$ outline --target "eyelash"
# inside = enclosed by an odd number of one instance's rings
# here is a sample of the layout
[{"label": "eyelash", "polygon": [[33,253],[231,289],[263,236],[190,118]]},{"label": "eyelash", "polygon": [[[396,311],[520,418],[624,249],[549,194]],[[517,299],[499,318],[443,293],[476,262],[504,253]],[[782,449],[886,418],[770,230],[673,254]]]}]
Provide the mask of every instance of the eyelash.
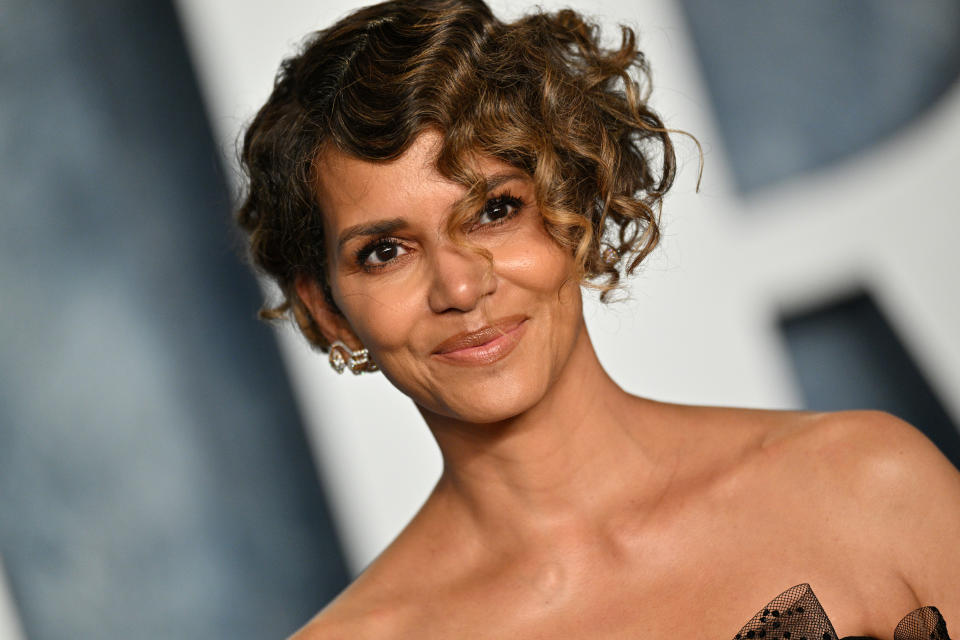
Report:
[{"label": "eyelash", "polygon": [[[477,215],[477,219],[500,207],[508,206],[513,208],[506,215],[494,221],[484,224],[475,222],[468,231],[493,228],[504,224],[518,215],[524,206],[522,199],[507,192],[493,197],[487,200],[482,211]],[[358,250],[355,257],[357,265],[362,269],[368,272],[377,272],[388,266],[398,258],[393,258],[381,264],[366,264],[367,259],[376,251],[382,247],[399,247],[403,245],[399,239],[387,236],[375,239]]]},{"label": "eyelash", "polygon": [[483,210],[478,214],[478,218],[498,207],[508,206],[513,207],[511,211],[500,219],[486,224],[478,225],[474,223],[470,230],[475,230],[479,228],[489,228],[499,226],[510,220],[518,214],[522,208],[524,203],[522,199],[507,192],[493,197],[487,200]]}]

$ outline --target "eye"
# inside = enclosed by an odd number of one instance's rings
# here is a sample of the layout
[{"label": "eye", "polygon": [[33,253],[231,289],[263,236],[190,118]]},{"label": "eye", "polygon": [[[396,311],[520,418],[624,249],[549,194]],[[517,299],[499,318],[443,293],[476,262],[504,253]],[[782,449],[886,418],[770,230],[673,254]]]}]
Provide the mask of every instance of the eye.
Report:
[{"label": "eye", "polygon": [[369,271],[374,271],[382,268],[392,261],[408,252],[399,241],[393,238],[381,238],[363,247],[358,251],[356,257],[358,265],[362,268]]},{"label": "eye", "polygon": [[502,194],[487,200],[482,210],[478,215],[471,229],[496,226],[505,222],[519,213],[523,205],[523,201],[519,198],[508,194]]}]

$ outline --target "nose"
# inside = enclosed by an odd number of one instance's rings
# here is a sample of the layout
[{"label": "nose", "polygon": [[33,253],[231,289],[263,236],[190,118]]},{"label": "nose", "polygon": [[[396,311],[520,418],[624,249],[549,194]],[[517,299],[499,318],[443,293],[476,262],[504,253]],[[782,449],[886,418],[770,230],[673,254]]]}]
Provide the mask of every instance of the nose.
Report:
[{"label": "nose", "polygon": [[434,313],[442,313],[453,310],[464,312],[474,309],[484,297],[495,292],[497,287],[497,279],[494,274],[491,260],[467,248],[450,244],[437,248],[433,262],[433,277],[428,297],[429,306]]}]

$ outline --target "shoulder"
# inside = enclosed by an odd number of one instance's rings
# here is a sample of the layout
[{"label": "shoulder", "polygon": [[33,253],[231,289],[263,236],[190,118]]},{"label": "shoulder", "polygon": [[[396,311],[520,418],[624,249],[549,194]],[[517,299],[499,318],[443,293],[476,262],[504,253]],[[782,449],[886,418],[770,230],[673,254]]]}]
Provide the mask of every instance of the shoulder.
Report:
[{"label": "shoulder", "polygon": [[828,480],[842,481],[861,498],[868,499],[881,493],[887,503],[892,493],[909,493],[914,500],[924,498],[914,494],[924,487],[937,487],[948,492],[957,481],[957,471],[932,442],[918,429],[893,415],[879,411],[845,411],[832,413],[808,413],[796,414],[768,431],[761,445],[775,455],[787,456],[797,462],[805,461],[810,471]]},{"label": "shoulder", "polygon": [[397,540],[368,565],[350,585],[292,636],[289,640],[384,639],[405,637],[411,618],[412,609],[410,596],[413,591],[409,560],[396,552]]},{"label": "shoulder", "polygon": [[315,616],[305,625],[291,636],[288,640],[323,640],[364,639],[369,638],[383,639],[402,637],[404,615],[401,606],[367,598],[348,589]]},{"label": "shoulder", "polygon": [[817,493],[820,501],[830,509],[831,516],[844,527],[847,540],[867,546],[896,571],[922,604],[936,604],[955,619],[960,618],[960,593],[955,587],[960,571],[960,473],[930,440],[914,426],[889,414],[876,411],[852,411],[822,414],[811,414],[803,419],[801,425],[786,425],[769,433],[767,446],[797,468],[804,468],[803,489]]},{"label": "shoulder", "polygon": [[[670,422],[672,428],[682,422],[690,427],[676,430],[685,434],[684,447],[696,443],[744,471],[787,470],[795,479],[801,476],[806,486],[835,487],[842,483],[847,489],[842,494],[862,499],[875,498],[888,505],[892,492],[911,496],[913,503],[939,497],[957,497],[958,472],[933,443],[917,428],[891,414],[873,410],[832,412],[790,411],[680,405],[662,405],[678,417]],[[937,489],[936,495],[916,496],[924,486]]]},{"label": "shoulder", "polygon": [[424,627],[444,616],[437,611],[445,611],[446,596],[458,586],[473,581],[476,577],[472,570],[464,568],[463,544],[444,544],[443,540],[459,540],[453,519],[432,494],[411,521],[390,544],[365,568],[349,586],[294,635],[289,640],[322,640],[348,638],[362,640],[368,638],[382,640],[423,636]]},{"label": "shoulder", "polygon": [[435,585],[437,565],[443,564],[435,553],[428,558],[423,555],[423,547],[413,541],[417,532],[419,514],[386,549],[364,569],[349,586],[292,636],[290,640],[378,639],[405,638],[416,636],[415,626],[423,620],[425,597]]},{"label": "shoulder", "polygon": [[383,620],[377,620],[377,616],[352,617],[346,618],[334,616],[321,612],[303,627],[291,636],[288,640],[315,640],[376,639],[397,637],[397,631],[393,626]]},{"label": "shoulder", "polygon": [[855,501],[860,507],[874,507],[869,512],[887,516],[909,506],[913,509],[929,507],[944,500],[960,500],[960,475],[934,444],[918,429],[893,415],[879,411],[844,411],[831,413],[785,412],[780,420],[769,423],[758,440],[758,454],[803,471],[804,480],[811,488],[832,489],[825,494],[827,498],[843,502]]},{"label": "shoulder", "polygon": [[[818,516],[841,522],[862,532],[872,529],[891,532],[907,518],[928,522],[936,521],[941,530],[954,523],[960,532],[960,473],[920,430],[893,415],[879,411],[847,411],[827,413],[704,407],[693,409],[694,420],[708,426],[693,431],[727,466],[748,491],[788,492],[794,496],[807,496],[805,501]],[[792,507],[803,509],[803,504],[791,500]],[[913,530],[911,537],[915,539],[921,534]]]}]

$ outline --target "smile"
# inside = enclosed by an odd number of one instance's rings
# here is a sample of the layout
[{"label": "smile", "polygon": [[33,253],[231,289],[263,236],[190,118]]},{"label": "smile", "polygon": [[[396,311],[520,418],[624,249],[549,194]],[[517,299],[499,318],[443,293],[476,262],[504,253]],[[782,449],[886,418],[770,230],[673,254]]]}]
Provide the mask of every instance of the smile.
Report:
[{"label": "smile", "polygon": [[457,334],[439,344],[431,354],[436,358],[450,364],[465,366],[474,366],[491,364],[504,358],[516,347],[526,330],[526,316],[519,315],[504,318],[479,330]]}]

